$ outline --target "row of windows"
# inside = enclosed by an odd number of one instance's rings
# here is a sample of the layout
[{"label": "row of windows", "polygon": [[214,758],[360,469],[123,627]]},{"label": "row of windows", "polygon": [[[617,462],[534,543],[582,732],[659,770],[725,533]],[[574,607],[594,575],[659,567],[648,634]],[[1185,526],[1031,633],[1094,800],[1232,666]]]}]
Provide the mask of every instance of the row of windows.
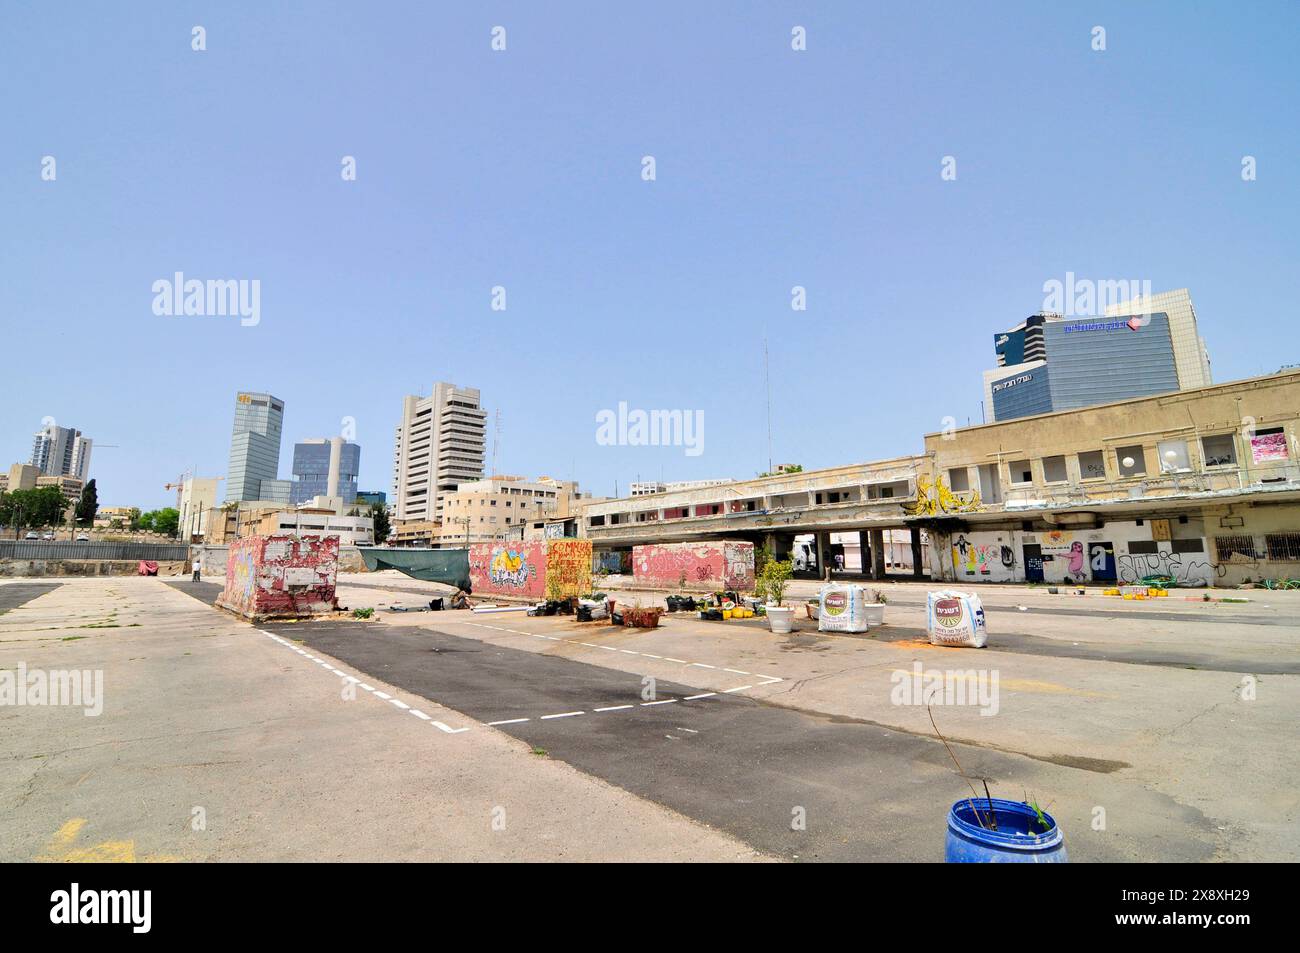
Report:
[{"label": "row of windows", "polygon": [[[1072,483],[1070,467],[1072,461],[1079,481],[1105,480],[1112,472],[1122,478],[1140,477],[1148,473],[1147,448],[1141,445],[1118,446],[1113,452],[1110,471],[1106,452],[1100,449],[1079,452],[1072,455],[1059,454],[1040,458],[1041,482],[1045,484]],[[1236,433],[1229,432],[1203,436],[1199,440],[1201,459],[1205,468],[1238,466]],[[1157,442],[1155,472],[1164,474],[1186,472],[1192,469],[1188,440],[1172,439]],[[1032,459],[1009,460],[1007,467],[1009,483],[1015,487],[1036,483]],[[949,487],[956,492],[972,490],[969,467],[958,467],[948,470]],[[1253,440],[1263,440],[1284,434],[1281,427],[1254,431]],[[1285,456],[1286,444],[1282,441],[1280,452]]]}]

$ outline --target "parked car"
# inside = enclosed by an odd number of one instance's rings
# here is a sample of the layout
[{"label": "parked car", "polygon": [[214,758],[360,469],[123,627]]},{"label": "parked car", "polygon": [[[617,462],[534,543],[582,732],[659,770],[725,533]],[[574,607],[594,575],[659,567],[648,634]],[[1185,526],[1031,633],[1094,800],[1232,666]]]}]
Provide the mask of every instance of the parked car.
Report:
[{"label": "parked car", "polygon": [[52,541],[56,538],[53,532],[46,532],[42,537],[43,540]]},{"label": "parked car", "polygon": [[90,537],[85,533],[79,533],[76,537],[76,541],[81,542],[90,542]]},{"label": "parked car", "polygon": [[40,540],[40,535],[33,531],[26,532],[25,539],[28,540]]}]

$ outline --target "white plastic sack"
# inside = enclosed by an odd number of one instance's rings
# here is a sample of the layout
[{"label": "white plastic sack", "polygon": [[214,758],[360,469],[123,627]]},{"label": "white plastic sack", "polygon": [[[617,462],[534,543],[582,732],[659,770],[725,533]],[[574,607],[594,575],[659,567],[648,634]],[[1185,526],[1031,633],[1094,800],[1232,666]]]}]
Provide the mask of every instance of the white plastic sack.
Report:
[{"label": "white plastic sack", "polygon": [[866,597],[866,587],[858,585],[842,585],[832,584],[824,587],[820,593],[820,603],[818,617],[818,631],[859,633],[866,632],[869,628],[865,613]]},{"label": "white plastic sack", "polygon": [[981,600],[974,594],[951,590],[928,592],[927,621],[930,644],[937,645],[983,648],[987,642],[987,632]]}]

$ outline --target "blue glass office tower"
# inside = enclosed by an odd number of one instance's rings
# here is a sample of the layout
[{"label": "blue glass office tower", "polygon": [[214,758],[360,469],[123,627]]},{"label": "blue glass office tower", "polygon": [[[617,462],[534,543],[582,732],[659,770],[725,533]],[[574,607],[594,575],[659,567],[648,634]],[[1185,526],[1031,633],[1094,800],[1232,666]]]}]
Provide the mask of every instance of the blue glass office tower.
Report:
[{"label": "blue glass office tower", "polygon": [[292,466],[293,481],[289,500],[295,505],[307,502],[317,496],[340,496],[346,505],[356,501],[360,451],[359,445],[336,438],[318,438],[295,443]]}]

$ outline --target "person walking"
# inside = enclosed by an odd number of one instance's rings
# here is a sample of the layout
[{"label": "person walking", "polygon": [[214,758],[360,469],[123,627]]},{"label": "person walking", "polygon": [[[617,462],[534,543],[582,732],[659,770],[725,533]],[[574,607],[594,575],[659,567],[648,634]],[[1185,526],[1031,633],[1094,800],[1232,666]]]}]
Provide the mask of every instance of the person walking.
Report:
[{"label": "person walking", "polygon": [[196,553],[193,558],[192,565],[193,572],[192,581],[196,583],[201,581],[202,557],[201,553]]}]

